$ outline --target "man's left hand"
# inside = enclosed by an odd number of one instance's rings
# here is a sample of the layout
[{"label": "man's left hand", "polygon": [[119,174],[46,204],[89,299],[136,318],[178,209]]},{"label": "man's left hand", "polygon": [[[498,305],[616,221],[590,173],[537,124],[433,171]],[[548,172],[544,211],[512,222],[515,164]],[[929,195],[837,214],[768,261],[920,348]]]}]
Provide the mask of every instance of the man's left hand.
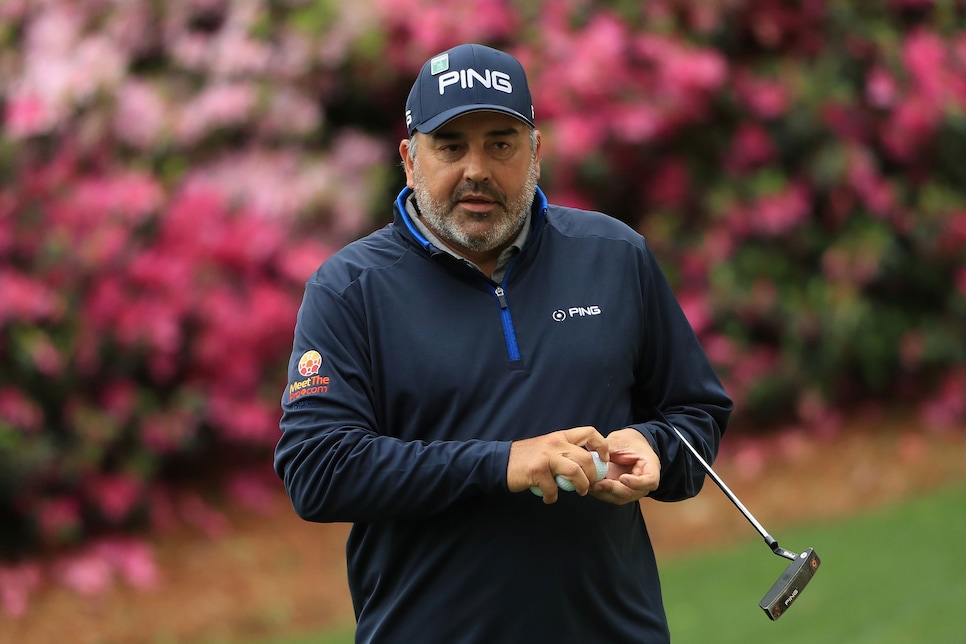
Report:
[{"label": "man's left hand", "polygon": [[660,482],[661,461],[648,441],[637,429],[626,428],[612,432],[606,438],[609,456],[609,465],[607,477],[591,486],[589,494],[601,500],[618,505],[638,501],[656,489]]}]

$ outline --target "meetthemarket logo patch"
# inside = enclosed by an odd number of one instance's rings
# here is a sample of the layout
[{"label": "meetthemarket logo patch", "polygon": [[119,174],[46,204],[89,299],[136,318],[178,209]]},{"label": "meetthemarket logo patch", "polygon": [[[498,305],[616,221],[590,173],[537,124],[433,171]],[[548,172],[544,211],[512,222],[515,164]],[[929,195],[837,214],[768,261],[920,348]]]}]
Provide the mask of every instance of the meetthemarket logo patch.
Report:
[{"label": "meetthemarket logo patch", "polygon": [[319,352],[310,349],[301,355],[298,365],[298,371],[303,376],[310,376],[318,373],[322,364],[322,357]]},{"label": "meetthemarket logo patch", "polygon": [[305,378],[289,383],[288,403],[302,397],[313,394],[324,394],[328,392],[330,376],[318,376],[323,360],[321,354],[313,349],[302,354],[298,363],[298,373]]}]

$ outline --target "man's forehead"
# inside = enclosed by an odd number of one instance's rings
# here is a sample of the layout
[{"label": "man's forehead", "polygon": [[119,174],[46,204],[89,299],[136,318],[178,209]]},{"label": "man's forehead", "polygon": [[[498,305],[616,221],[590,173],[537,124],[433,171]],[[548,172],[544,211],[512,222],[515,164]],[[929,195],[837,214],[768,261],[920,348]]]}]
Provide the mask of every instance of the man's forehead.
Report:
[{"label": "man's forehead", "polygon": [[464,114],[449,121],[429,134],[436,139],[442,137],[449,138],[457,135],[482,134],[489,136],[504,136],[521,133],[526,127],[524,123],[515,117],[499,112],[481,110]]}]

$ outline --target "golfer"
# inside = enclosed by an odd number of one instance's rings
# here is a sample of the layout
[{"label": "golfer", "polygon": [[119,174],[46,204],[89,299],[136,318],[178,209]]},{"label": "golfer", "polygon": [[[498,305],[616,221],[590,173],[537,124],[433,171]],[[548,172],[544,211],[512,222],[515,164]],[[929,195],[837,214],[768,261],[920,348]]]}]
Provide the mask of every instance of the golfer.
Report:
[{"label": "golfer", "polygon": [[[670,639],[655,559],[639,501],[645,495],[664,502],[686,499],[699,491],[705,474],[653,410],[659,409],[712,461],[733,408],[645,240],[628,226],[604,214],[551,205],[539,187],[541,143],[524,69],[510,54],[468,43],[427,60],[414,83],[404,112],[409,135],[399,146],[407,183],[394,202],[393,223],[337,252],[309,278],[297,320],[275,465],[297,513],[307,521],[353,523],[345,551],[359,642],[437,643],[590,642],[663,642]],[[592,450],[609,465],[606,478],[597,482]],[[556,476],[570,480],[576,491],[559,490]]]}]

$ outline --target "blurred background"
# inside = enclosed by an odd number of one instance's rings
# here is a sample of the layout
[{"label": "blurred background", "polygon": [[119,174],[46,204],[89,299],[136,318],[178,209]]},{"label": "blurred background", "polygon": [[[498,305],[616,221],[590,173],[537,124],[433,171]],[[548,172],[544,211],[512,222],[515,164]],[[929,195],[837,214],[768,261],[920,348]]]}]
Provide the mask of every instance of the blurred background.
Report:
[{"label": "blurred background", "polygon": [[[676,0],[353,0],[2,0],[0,12],[0,641],[171,642],[287,641],[289,634],[308,633],[308,642],[351,622],[342,558],[346,526],[314,526],[296,521],[270,468],[295,317],[306,277],[337,248],[389,222],[392,199],[405,182],[396,147],[405,136],[404,101],[422,62],[460,42],[481,42],[514,53],[527,68],[545,153],[541,185],[552,202],[604,211],[636,227],[649,241],[738,408],[719,461],[722,472],[762,521],[806,530],[966,486],[966,1]],[[713,488],[678,508],[644,504],[661,555],[671,562],[690,550],[756,537]],[[962,516],[939,504],[944,532],[966,537]],[[966,600],[966,586],[944,579],[941,595]],[[819,572],[811,618],[824,619]],[[671,605],[672,629],[695,620]],[[928,551],[928,528],[920,526],[915,548]],[[773,630],[763,641],[793,641]]]}]

